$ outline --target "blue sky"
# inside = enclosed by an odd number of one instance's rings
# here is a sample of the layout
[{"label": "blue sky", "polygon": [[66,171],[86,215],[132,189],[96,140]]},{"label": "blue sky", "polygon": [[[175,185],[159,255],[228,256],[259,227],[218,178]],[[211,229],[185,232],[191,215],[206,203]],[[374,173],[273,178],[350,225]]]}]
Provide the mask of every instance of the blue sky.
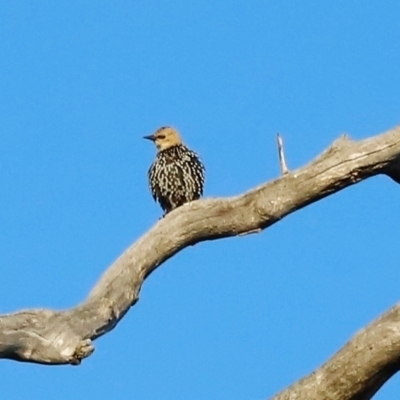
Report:
[{"label": "blue sky", "polygon": [[[345,131],[358,140],[389,129],[399,123],[400,7],[399,1],[325,1],[279,2],[255,1],[206,2],[200,1],[92,2],[16,1],[0,4],[0,108],[1,112],[0,183],[1,262],[0,313],[35,307],[68,308],[83,300],[104,270],[159,219],[161,211],[149,193],[146,174],[156,149],[141,137],[166,124],[178,127],[187,144],[201,154],[207,169],[206,197],[233,196],[279,175],[275,137],[278,131],[284,137],[289,168],[303,166]],[[113,331],[95,342],[96,352],[79,367],[50,367],[1,361],[2,395],[5,399],[207,399],[265,399],[319,366],[361,328],[398,301],[400,245],[398,239],[400,188],[388,178],[377,176],[295,213],[259,235],[202,243],[181,252],[151,275],[142,288],[140,301]],[[381,400],[397,398],[400,378],[393,378],[375,398]]]}]

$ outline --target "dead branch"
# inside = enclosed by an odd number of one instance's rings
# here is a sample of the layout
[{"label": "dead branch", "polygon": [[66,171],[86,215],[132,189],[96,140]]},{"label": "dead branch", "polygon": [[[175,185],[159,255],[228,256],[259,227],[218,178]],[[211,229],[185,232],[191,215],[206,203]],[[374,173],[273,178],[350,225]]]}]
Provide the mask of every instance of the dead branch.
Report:
[{"label": "dead branch", "polygon": [[272,398],[272,400],[298,400],[302,399],[313,400],[331,399],[338,400],[370,400],[384,383],[394,375],[400,368],[400,304],[398,304],[365,328],[360,331],[341,349],[321,367],[306,377],[297,382]]},{"label": "dead branch", "polygon": [[278,132],[277,137],[278,153],[281,171],[282,175],[289,173],[289,169],[288,169],[284,152],[283,140],[279,133]]},{"label": "dead branch", "polygon": [[[127,249],[106,271],[83,303],[69,310],[64,311],[44,310],[28,310],[0,316],[0,357],[22,361],[49,364],[79,364],[82,359],[89,356],[95,350],[91,341],[113,329],[118,322],[138,299],[141,286],[148,275],[173,255],[188,246],[199,242],[260,231],[267,228],[289,214],[358,182],[379,174],[386,174],[397,182],[400,175],[400,127],[366,140],[352,141],[346,135],[340,138],[308,165],[283,175],[279,178],[255,188],[241,195],[229,198],[209,198],[187,204],[170,213]],[[299,399],[369,399],[400,367],[400,337],[399,306],[395,306],[392,310],[358,334],[341,350],[321,368],[276,396],[274,400]]]}]

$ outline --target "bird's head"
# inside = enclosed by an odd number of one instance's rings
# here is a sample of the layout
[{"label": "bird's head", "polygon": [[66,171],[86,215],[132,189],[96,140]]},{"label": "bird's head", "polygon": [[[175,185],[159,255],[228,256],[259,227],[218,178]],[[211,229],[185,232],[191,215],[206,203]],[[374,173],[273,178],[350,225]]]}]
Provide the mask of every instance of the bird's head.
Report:
[{"label": "bird's head", "polygon": [[144,138],[153,141],[157,147],[158,151],[161,151],[176,145],[182,144],[181,138],[177,130],[172,127],[161,127],[153,134],[148,136],[144,136]]}]

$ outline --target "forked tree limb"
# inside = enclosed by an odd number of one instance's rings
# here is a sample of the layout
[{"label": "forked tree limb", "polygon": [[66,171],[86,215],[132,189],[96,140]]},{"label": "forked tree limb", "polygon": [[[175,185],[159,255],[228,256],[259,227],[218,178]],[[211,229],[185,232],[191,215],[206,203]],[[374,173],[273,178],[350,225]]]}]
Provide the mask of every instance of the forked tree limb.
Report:
[{"label": "forked tree limb", "polygon": [[[289,214],[358,182],[378,174],[386,174],[400,184],[400,127],[366,140],[354,141],[343,135],[312,162],[277,179],[255,188],[241,195],[229,198],[204,199],[187,204],[171,212],[125,251],[103,275],[83,303],[67,311],[39,310],[28,310],[0,316],[0,358],[47,364],[77,364],[93,352],[92,340],[110,331],[138,299],[141,286],[146,277],[165,261],[184,248],[199,242],[260,231],[270,226]],[[400,368],[400,306],[396,306],[386,314],[356,335],[349,343],[321,368],[276,396],[274,400],[315,399],[369,399],[390,376]]]}]

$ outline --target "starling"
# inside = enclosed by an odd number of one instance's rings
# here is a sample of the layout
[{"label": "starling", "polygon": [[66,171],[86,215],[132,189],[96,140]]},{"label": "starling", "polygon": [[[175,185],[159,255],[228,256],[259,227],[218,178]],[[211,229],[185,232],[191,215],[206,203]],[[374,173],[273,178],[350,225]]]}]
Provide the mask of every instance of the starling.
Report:
[{"label": "starling", "polygon": [[203,193],[204,179],[204,175],[205,169],[197,154],[186,147],[183,143],[177,130],[171,127],[161,127],[152,135],[143,137],[154,142],[158,151],[155,159],[148,172],[149,184],[154,200],[159,202],[165,214],[186,203],[200,198]]}]

